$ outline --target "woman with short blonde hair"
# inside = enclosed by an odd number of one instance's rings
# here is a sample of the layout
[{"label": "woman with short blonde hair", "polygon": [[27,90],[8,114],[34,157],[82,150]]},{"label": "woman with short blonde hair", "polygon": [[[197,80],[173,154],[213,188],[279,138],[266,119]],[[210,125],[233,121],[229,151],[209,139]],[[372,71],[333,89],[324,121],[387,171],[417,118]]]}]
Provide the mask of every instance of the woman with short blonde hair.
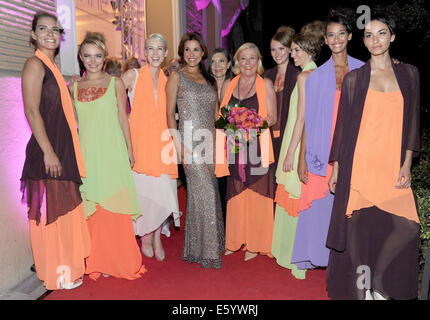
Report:
[{"label": "woman with short blonde hair", "polygon": [[259,49],[258,48],[254,43],[247,42],[240,46],[238,50],[236,52],[233,58],[234,64],[232,71],[237,76],[240,72],[239,62],[240,56],[243,51],[247,49],[253,49],[258,57],[258,61],[257,72],[261,76],[264,72],[264,68],[262,62],[262,56]]},{"label": "woman with short blonde hair", "polygon": [[[254,159],[256,155],[251,152],[259,149],[261,157],[257,163],[253,163],[242,160],[239,154],[230,154],[234,159],[233,164],[225,158],[223,163],[217,163],[216,172],[218,177],[227,176],[227,183],[226,236],[226,254],[231,254],[240,250],[242,246],[246,249],[245,261],[255,258],[259,254],[270,255],[272,245],[274,206],[273,202],[274,196],[274,159],[271,135],[269,129],[265,129],[259,138],[249,142],[249,146],[244,152],[244,159]],[[224,82],[221,95],[222,99],[221,107],[231,104],[242,104],[249,109],[254,109],[261,117],[267,121],[269,127],[276,123],[276,97],[271,80],[260,76],[264,71],[261,60],[261,55],[256,45],[252,43],[245,43],[239,48],[234,56],[235,65],[233,71],[237,76]],[[219,130],[217,136],[217,146],[221,146],[217,151],[220,159],[227,146],[226,139]],[[260,170],[255,170],[257,166]]]}]

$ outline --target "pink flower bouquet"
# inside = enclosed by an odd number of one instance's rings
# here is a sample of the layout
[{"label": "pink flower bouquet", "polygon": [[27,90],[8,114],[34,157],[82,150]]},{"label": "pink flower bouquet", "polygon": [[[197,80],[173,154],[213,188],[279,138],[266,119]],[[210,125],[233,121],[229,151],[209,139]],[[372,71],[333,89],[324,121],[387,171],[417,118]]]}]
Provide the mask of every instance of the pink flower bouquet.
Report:
[{"label": "pink flower bouquet", "polygon": [[252,139],[260,135],[262,131],[268,127],[267,121],[266,121],[259,115],[255,109],[251,109],[241,104],[237,104],[231,105],[231,104],[221,108],[221,115],[215,123],[216,128],[225,130],[227,135],[233,135],[235,139],[227,139],[230,141],[234,141],[234,143],[229,143],[231,151],[235,153],[239,153],[242,144],[248,143]]}]

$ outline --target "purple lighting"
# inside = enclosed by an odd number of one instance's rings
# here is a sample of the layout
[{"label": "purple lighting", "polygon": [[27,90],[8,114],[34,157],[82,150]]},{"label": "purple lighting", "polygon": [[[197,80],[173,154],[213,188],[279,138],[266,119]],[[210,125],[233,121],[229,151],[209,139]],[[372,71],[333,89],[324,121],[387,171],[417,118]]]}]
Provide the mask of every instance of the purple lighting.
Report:
[{"label": "purple lighting", "polygon": [[22,232],[28,232],[27,227],[27,222],[26,207],[22,205],[21,200],[22,195],[20,191],[20,179],[25,158],[25,148],[31,133],[29,126],[25,117],[21,89],[21,80],[18,75],[17,77],[1,77],[0,96],[1,105],[0,106],[0,155],[0,188],[2,205],[9,212],[13,212],[18,213],[16,219],[20,221],[16,226],[20,226]]}]

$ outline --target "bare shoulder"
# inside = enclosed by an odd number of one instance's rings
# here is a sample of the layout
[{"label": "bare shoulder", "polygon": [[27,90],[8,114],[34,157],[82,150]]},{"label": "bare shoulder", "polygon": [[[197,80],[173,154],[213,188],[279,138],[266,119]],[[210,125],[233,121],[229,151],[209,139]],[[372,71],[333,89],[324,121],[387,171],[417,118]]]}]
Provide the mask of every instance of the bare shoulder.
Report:
[{"label": "bare shoulder", "polygon": [[44,69],[43,64],[41,60],[35,56],[31,56],[33,57],[28,58],[25,63],[23,67],[23,72],[31,74],[31,73],[36,72],[40,73],[41,72],[43,76],[44,74]]},{"label": "bare shoulder", "polygon": [[227,88],[229,84],[230,84],[232,80],[230,79],[226,79],[223,83],[222,88]]},{"label": "bare shoulder", "polygon": [[176,71],[174,71],[170,73],[168,79],[171,80],[176,81],[174,80],[179,80],[179,76],[180,77],[178,72]]},{"label": "bare shoulder", "polygon": [[[122,79],[131,80],[131,81],[135,79],[136,77],[136,73],[135,69],[130,69],[128,70],[124,73],[123,73],[121,77]],[[139,71],[138,68],[137,71]]]},{"label": "bare shoulder", "polygon": [[267,77],[263,78],[263,79],[266,86],[267,87],[273,87],[273,81]]},{"label": "bare shoulder", "polygon": [[125,89],[125,87],[124,83],[122,79],[118,77],[113,77],[115,82],[115,88],[120,89]]},{"label": "bare shoulder", "polygon": [[311,73],[306,71],[302,71],[299,75],[298,74],[297,81],[303,82],[304,81],[308,78]]},{"label": "bare shoulder", "polygon": [[177,85],[179,83],[180,77],[178,72],[174,71],[168,76],[167,85]]}]

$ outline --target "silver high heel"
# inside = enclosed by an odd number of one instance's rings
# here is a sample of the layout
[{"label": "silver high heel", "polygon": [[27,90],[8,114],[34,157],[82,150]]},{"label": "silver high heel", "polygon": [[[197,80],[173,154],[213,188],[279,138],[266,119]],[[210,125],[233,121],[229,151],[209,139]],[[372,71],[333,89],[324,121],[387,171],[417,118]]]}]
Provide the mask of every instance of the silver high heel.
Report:
[{"label": "silver high heel", "polygon": [[83,277],[81,277],[74,281],[69,283],[65,283],[64,280],[63,275],[60,275],[59,279],[58,280],[58,284],[57,284],[60,289],[64,289],[68,290],[76,288],[82,285],[83,283]]}]

